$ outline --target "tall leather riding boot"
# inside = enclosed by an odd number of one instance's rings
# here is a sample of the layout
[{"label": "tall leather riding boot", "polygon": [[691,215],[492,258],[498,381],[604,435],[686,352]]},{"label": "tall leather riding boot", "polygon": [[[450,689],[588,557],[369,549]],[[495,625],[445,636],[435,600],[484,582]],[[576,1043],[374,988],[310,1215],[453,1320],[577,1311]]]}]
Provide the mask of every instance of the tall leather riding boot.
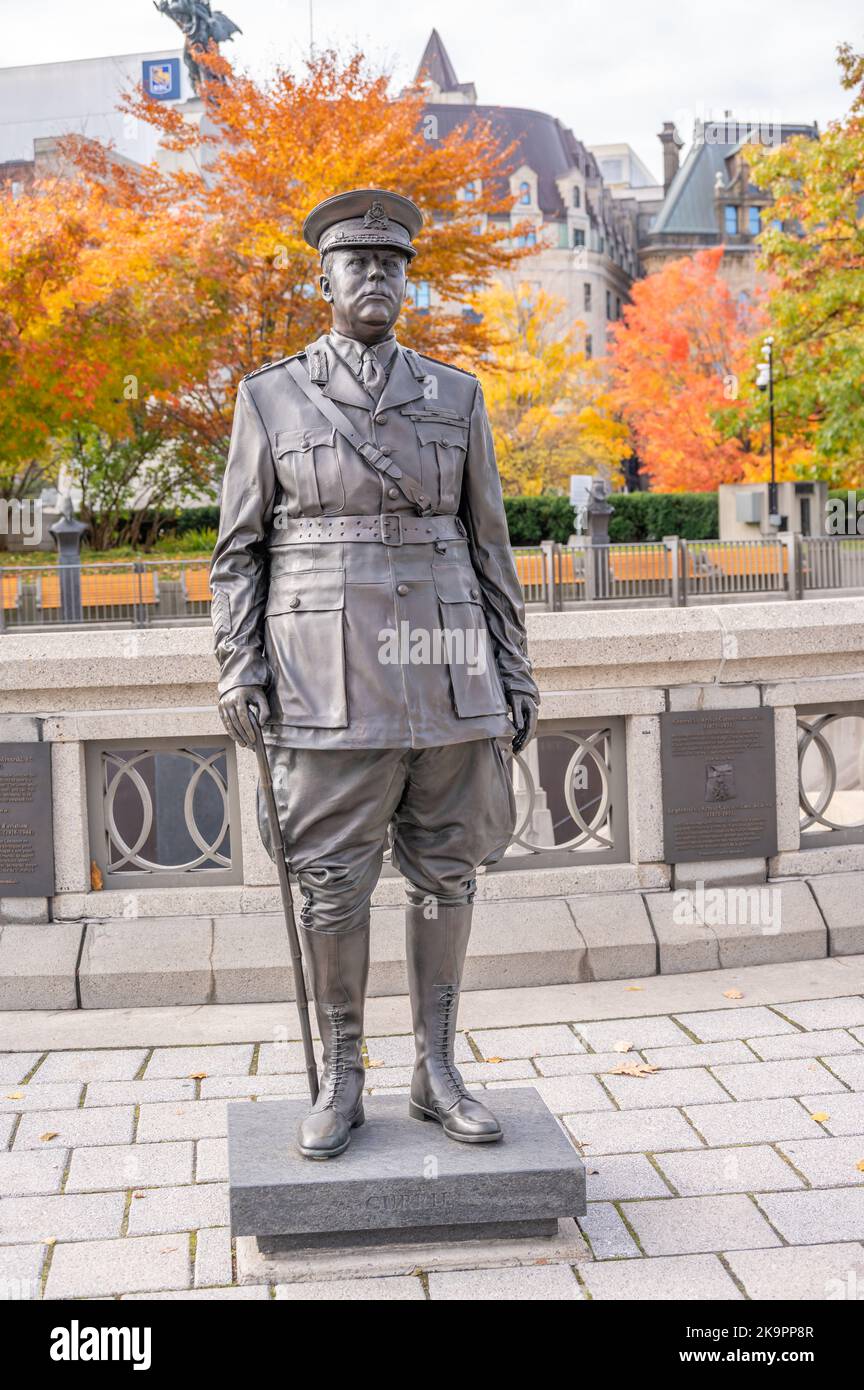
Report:
[{"label": "tall leather riding boot", "polygon": [[323,1044],[324,1066],[318,1098],[313,1108],[299,1126],[298,1141],[301,1154],[310,1159],[327,1159],[339,1155],[348,1147],[351,1129],[364,1123],[363,1094],[365,1077],[362,1053],[363,1017],[369,965],[369,917],[364,923],[347,932],[320,932],[301,924],[304,956],[309,970],[319,1029]]},{"label": "tall leather riding boot", "polygon": [[458,1000],[473,910],[470,905],[438,905],[438,918],[425,918],[421,906],[408,905],[406,917],[407,966],[415,1036],[416,1056],[409,1107],[411,1117],[438,1121],[450,1139],[469,1143],[494,1142],[502,1137],[501,1127],[491,1111],[468,1093],[455,1065],[454,1056]]}]

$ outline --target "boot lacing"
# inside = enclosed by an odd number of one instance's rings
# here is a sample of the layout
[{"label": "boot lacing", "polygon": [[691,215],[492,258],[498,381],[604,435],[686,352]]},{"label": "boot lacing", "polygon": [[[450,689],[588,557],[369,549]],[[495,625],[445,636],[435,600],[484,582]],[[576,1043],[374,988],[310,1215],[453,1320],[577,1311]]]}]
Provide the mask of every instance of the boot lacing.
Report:
[{"label": "boot lacing", "polygon": [[449,1088],[455,1100],[470,1098],[455,1064],[454,1056],[455,1042],[454,1032],[455,1028],[456,1007],[460,991],[454,986],[448,985],[440,988],[439,1035],[439,1043],[440,1055],[438,1059]]},{"label": "boot lacing", "polygon": [[327,1058],[325,1071],[326,1079],[326,1089],[321,1109],[332,1108],[335,1104],[338,1091],[345,1077],[346,1061],[345,1035],[343,1030],[344,1020],[344,1010],[338,1006],[331,1006],[326,1009],[326,1013],[331,1023],[333,1036],[333,1045]]}]

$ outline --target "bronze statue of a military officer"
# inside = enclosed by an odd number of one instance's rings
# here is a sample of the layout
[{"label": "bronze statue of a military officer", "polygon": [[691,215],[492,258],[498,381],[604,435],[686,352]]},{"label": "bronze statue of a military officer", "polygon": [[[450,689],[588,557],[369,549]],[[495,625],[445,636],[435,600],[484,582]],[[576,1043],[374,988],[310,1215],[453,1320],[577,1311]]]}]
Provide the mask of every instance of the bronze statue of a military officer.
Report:
[{"label": "bronze statue of a military officer", "polygon": [[[393,860],[408,882],[407,959],[416,1048],[409,1113],[439,1122],[450,1139],[472,1143],[498,1140],[502,1132],[492,1112],[469,1094],[453,1061],[456,1018],[478,868],[504,855],[516,815],[506,753],[524,746],[535,730],[539,697],[526,652],[523,601],[511,551],[486,409],[476,377],[405,348],[393,336],[423,216],[409,198],[366,188],[328,198],[307,216],[303,235],[321,254],[320,290],[332,310],[332,329],[300,353],[252,373],[240,384],[211,574],[221,713],[227,730],[243,746],[255,741],[250,706],[263,726],[288,862],[303,895],[300,932],[325,1053],[319,1098],[299,1129],[299,1149],[311,1159],[341,1154],[363,1116],[363,1013],[369,962],[370,902],[391,828]],[[259,792],[259,827],[272,852]]]}]

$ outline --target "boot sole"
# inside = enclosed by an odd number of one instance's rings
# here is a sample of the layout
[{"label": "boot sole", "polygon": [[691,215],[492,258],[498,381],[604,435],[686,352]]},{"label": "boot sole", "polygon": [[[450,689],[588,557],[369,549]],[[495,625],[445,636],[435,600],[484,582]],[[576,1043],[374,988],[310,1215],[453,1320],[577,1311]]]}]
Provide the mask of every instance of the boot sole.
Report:
[{"label": "boot sole", "polygon": [[[344,1144],[338,1148],[325,1151],[305,1148],[298,1144],[298,1149],[302,1156],[313,1161],[325,1161],[339,1156],[346,1151],[350,1144],[350,1133]],[[351,1129],[360,1128],[365,1122],[365,1113],[361,1110],[351,1123]]]},{"label": "boot sole", "polygon": [[428,1110],[420,1106],[415,1102],[409,1100],[409,1116],[415,1119],[435,1122],[441,1127],[446,1136],[454,1142],[471,1143],[486,1143],[497,1142],[503,1138],[503,1131],[499,1129],[496,1133],[471,1135],[455,1133],[447,1128],[442,1120],[436,1112]]}]

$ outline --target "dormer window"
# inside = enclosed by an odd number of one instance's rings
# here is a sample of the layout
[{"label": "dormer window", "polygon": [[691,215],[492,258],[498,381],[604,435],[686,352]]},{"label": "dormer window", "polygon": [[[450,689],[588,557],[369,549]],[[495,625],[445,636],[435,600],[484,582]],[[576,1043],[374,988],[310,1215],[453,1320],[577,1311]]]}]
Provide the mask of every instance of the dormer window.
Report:
[{"label": "dormer window", "polygon": [[530,183],[526,181],[522,181],[519,185],[519,203],[522,205],[531,205],[532,201],[532,192]]},{"label": "dormer window", "polygon": [[572,191],[572,207],[578,210],[581,206],[581,192],[578,185],[574,185]]}]

